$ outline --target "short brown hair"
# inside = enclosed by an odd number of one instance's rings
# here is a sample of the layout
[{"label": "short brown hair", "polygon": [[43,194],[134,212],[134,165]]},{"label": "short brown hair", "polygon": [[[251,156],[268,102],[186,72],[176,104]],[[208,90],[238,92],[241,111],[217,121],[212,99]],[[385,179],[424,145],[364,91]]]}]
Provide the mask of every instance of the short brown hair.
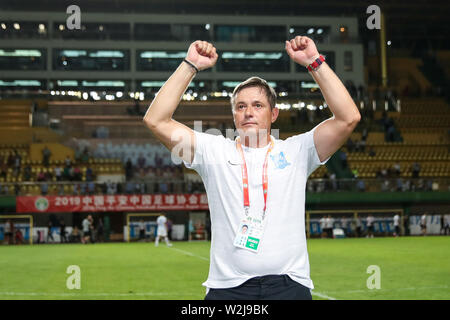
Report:
[{"label": "short brown hair", "polygon": [[236,86],[233,91],[230,101],[231,101],[231,105],[232,111],[234,110],[235,102],[236,97],[239,92],[246,88],[253,87],[258,87],[264,90],[269,103],[272,110],[276,104],[276,93],[274,89],[268,84],[266,80],[255,76],[247,79]]}]

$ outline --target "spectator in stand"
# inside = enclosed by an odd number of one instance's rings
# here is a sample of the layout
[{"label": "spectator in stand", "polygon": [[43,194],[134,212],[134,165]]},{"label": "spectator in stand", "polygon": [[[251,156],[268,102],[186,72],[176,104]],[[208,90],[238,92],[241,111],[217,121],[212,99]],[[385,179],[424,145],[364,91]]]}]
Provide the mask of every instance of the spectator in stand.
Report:
[{"label": "spectator in stand", "polygon": [[39,182],[46,181],[46,177],[43,171],[40,171],[37,176],[37,181]]},{"label": "spectator in stand", "polygon": [[359,140],[355,142],[354,147],[354,151],[359,152],[365,152],[366,142],[363,140]]},{"label": "spectator in stand", "polygon": [[357,183],[357,190],[360,192],[365,192],[365,185],[364,180],[360,180],[360,178]]},{"label": "spectator in stand", "polygon": [[74,170],[74,181],[81,181],[82,179],[82,174],[80,169],[77,165],[73,170]]},{"label": "spectator in stand", "polygon": [[65,162],[65,166],[69,168],[71,167],[72,163],[72,161],[69,155],[67,155],[64,161]]},{"label": "spectator in stand", "polygon": [[132,194],[133,192],[133,183],[131,182],[127,182],[125,185],[125,190],[126,194]]},{"label": "spectator in stand", "polygon": [[159,185],[159,193],[166,194],[167,194],[169,190],[168,185],[166,182],[160,182]]},{"label": "spectator in stand", "polygon": [[107,186],[107,194],[113,195],[117,193],[117,184],[114,183],[110,181],[108,181]]},{"label": "spectator in stand", "polygon": [[75,171],[74,167],[69,167],[69,180],[71,181],[75,181]]},{"label": "spectator in stand", "polygon": [[364,127],[362,131],[362,135],[361,140],[366,142],[367,141],[368,133],[368,128],[366,127]]},{"label": "spectator in stand", "polygon": [[26,181],[30,181],[31,179],[32,169],[30,165],[28,163],[25,167],[23,173],[25,182]]},{"label": "spectator in stand", "polygon": [[65,182],[66,181],[70,180],[70,168],[66,166],[65,166],[63,170],[63,173],[62,178]]},{"label": "spectator in stand", "polygon": [[90,195],[94,195],[95,193],[95,183],[92,181],[91,181],[87,183],[87,188],[89,196]]},{"label": "spectator in stand", "polygon": [[73,184],[73,195],[79,195],[80,189],[80,188],[79,184],[75,184],[77,183]]},{"label": "spectator in stand", "polygon": [[75,163],[77,163],[81,161],[82,151],[81,152],[81,148],[79,145],[76,149],[74,156]]},{"label": "spectator in stand", "polygon": [[393,165],[393,169],[395,176],[399,177],[401,174],[401,167],[399,163],[397,162]]},{"label": "spectator in stand", "polygon": [[336,179],[336,175],[334,172],[330,174],[330,176],[331,186],[333,191],[337,191],[338,187]]},{"label": "spectator in stand", "polygon": [[50,150],[49,150],[47,146],[46,145],[42,151],[43,159],[42,161],[44,166],[48,166],[49,165],[49,161],[52,154]]},{"label": "spectator in stand", "polygon": [[134,194],[139,194],[143,193],[141,191],[141,184],[139,183],[135,183],[134,186]]},{"label": "spectator in stand", "polygon": [[15,157],[14,153],[10,153],[7,160],[7,165],[8,167],[12,167],[14,165]]},{"label": "spectator in stand", "polygon": [[0,178],[1,177],[4,179],[6,179],[8,166],[7,163],[3,162],[2,162],[0,174]]},{"label": "spectator in stand", "polygon": [[83,163],[87,163],[89,160],[89,151],[87,147],[85,147],[83,152],[81,156],[81,160]]},{"label": "spectator in stand", "polygon": [[64,185],[60,184],[59,184],[55,186],[54,186],[57,190],[57,194],[60,196],[65,195]]},{"label": "spectator in stand", "polygon": [[412,177],[415,178],[419,178],[419,176],[421,168],[419,163],[415,162],[414,162],[412,166]]},{"label": "spectator in stand", "polygon": [[381,191],[386,192],[390,191],[390,184],[389,180],[385,179],[382,184],[381,187]]},{"label": "spectator in stand", "polygon": [[348,153],[352,153],[354,151],[355,145],[353,142],[353,141],[350,137],[347,141],[347,144],[346,145]]},{"label": "spectator in stand", "polygon": [[404,187],[403,180],[403,179],[399,177],[399,178],[396,179],[396,191],[401,192],[402,192]]},{"label": "spectator in stand", "polygon": [[126,163],[125,168],[126,179],[129,180],[132,178],[133,174],[133,166],[130,158],[129,157]]},{"label": "spectator in stand", "polygon": [[83,182],[83,183],[80,184],[80,194],[82,195],[86,195],[87,193],[87,184]]},{"label": "spectator in stand", "polygon": [[40,186],[41,186],[41,193],[44,197],[45,196],[48,194],[48,184],[46,182],[42,182]]},{"label": "spectator in stand", "polygon": [[369,156],[371,157],[375,157],[376,155],[376,153],[374,149],[373,148],[372,146],[369,151]]},{"label": "spectator in stand", "polygon": [[149,167],[146,173],[146,179],[151,180],[155,179],[156,175],[155,169],[151,167]]},{"label": "spectator in stand", "polygon": [[145,168],[146,163],[146,159],[145,158],[142,154],[143,153],[141,153],[137,161],[138,167],[138,168],[142,169]]},{"label": "spectator in stand", "polygon": [[93,181],[94,177],[92,168],[89,165],[88,168],[86,170],[86,180],[89,181]]},{"label": "spectator in stand", "polygon": [[22,160],[21,156],[15,151],[14,164],[14,170],[16,177],[20,172],[21,164]]},{"label": "spectator in stand", "polygon": [[61,181],[62,179],[62,169],[59,165],[54,168],[54,174],[56,178],[57,181]]},{"label": "spectator in stand", "polygon": [[386,134],[386,141],[389,142],[395,142],[395,128],[393,124],[390,124],[387,129]]},{"label": "spectator in stand", "polygon": [[345,152],[341,151],[339,157],[340,155],[341,164],[344,169],[347,168],[347,154]]}]

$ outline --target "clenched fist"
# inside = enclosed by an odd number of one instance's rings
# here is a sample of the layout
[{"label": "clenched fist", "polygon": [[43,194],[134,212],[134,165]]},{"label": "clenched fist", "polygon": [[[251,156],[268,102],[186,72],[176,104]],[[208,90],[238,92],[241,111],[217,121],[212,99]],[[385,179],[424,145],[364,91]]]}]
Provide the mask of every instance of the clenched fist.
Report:
[{"label": "clenched fist", "polygon": [[218,58],[218,54],[216,52],[216,48],[210,43],[203,41],[197,40],[191,44],[189,48],[187,53],[186,60],[187,60],[196,66],[198,70],[203,70],[214,66]]},{"label": "clenched fist", "polygon": [[286,41],[286,45],[285,49],[292,60],[293,60],[297,63],[306,67],[310,64],[316,59],[320,56],[313,40],[305,36],[296,36],[295,38],[290,40],[291,41]]}]

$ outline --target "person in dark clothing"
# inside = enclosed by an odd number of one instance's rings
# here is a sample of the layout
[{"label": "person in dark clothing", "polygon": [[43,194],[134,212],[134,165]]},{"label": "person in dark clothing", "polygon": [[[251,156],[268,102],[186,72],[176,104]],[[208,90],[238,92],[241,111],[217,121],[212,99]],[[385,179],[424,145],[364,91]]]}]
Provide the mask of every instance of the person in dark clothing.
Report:
[{"label": "person in dark clothing", "polygon": [[65,231],[66,226],[64,221],[65,220],[61,219],[60,224],[60,242],[63,243],[67,242],[66,233],[66,229]]},{"label": "person in dark clothing", "polygon": [[98,222],[97,231],[97,241],[99,242],[103,242],[104,240],[103,236],[104,230],[102,218],[99,218]]},{"label": "person in dark clothing", "polygon": [[50,220],[48,226],[47,238],[47,242],[51,242],[49,240],[51,239],[52,242],[54,242],[54,238],[53,237],[51,227],[52,229],[52,224]]}]

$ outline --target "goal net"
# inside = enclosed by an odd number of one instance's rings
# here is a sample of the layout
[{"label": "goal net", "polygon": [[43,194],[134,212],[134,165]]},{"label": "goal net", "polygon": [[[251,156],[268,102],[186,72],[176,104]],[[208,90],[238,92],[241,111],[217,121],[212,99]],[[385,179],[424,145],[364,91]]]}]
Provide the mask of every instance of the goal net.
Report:
[{"label": "goal net", "polygon": [[127,213],[126,216],[126,224],[124,227],[124,241],[130,242],[131,241],[152,241],[156,238],[157,226],[156,220],[162,213]]},{"label": "goal net", "polygon": [[[350,210],[310,210],[306,211],[306,232],[308,238],[329,238],[352,237],[365,237],[373,234],[373,236],[392,236],[396,234],[396,230],[394,226],[394,217],[398,214],[399,228],[399,235],[404,235],[404,214],[403,209],[370,209],[360,210],[356,209]],[[373,228],[368,228],[371,223]]]},{"label": "goal net", "polygon": [[4,245],[23,244],[33,244],[33,217],[30,215],[14,215],[0,215],[0,244]]}]

